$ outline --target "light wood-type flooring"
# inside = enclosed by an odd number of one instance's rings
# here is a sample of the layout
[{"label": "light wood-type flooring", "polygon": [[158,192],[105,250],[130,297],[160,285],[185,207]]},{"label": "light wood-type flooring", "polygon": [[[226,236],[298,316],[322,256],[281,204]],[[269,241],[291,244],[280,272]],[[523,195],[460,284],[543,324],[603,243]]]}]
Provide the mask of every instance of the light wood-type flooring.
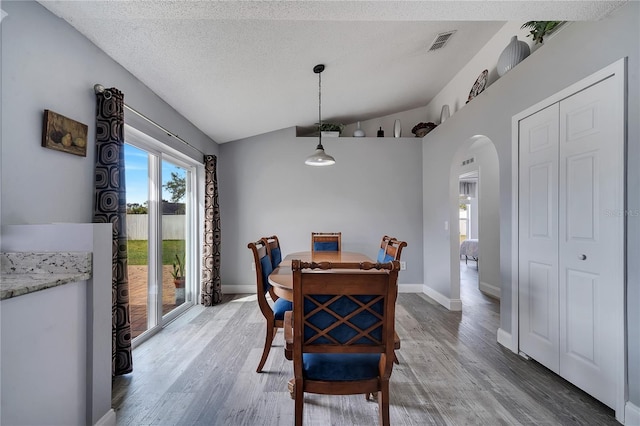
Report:
[{"label": "light wood-type flooring", "polygon": [[[526,360],[499,345],[495,340],[499,324],[499,303],[478,291],[475,262],[461,265],[463,312],[451,312],[422,294],[399,294],[396,315],[397,331],[402,340],[402,348],[397,352],[400,364],[395,366],[391,379],[390,421],[394,425],[616,425],[613,411],[535,362]],[[255,372],[262,351],[265,324],[253,295],[228,295],[222,304],[210,308],[194,307],[155,336],[134,350],[134,372],[114,379],[112,405],[117,412],[117,425],[293,425],[294,406],[287,389],[287,382],[292,376],[292,365],[284,358],[282,330],[278,334],[263,373]],[[378,425],[377,403],[365,401],[364,395],[332,396],[305,394],[305,425]]]}]

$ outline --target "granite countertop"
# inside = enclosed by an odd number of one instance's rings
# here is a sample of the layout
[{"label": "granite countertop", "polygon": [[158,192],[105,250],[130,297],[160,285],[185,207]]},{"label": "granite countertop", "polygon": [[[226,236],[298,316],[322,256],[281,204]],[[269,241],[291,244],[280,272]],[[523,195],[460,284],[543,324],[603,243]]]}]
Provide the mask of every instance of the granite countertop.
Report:
[{"label": "granite countertop", "polygon": [[42,253],[22,252],[14,253],[0,253],[0,300],[7,299],[65,284],[90,279],[92,275],[92,252],[48,252]]}]

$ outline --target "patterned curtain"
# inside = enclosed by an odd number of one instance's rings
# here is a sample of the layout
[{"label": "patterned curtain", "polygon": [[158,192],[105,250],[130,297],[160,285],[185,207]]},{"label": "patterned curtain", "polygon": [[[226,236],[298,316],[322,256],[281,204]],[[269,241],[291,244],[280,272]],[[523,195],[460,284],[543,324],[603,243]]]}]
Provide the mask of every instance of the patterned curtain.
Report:
[{"label": "patterned curtain", "polygon": [[222,297],[220,274],[220,247],[221,243],[220,224],[220,211],[218,201],[218,196],[216,156],[212,155],[204,155],[205,175],[205,205],[203,255],[203,271],[201,291],[201,303],[205,306],[211,306],[220,302]]},{"label": "patterned curtain", "polygon": [[124,158],[124,107],[123,94],[115,88],[111,88],[97,94],[95,190],[93,223],[112,223],[112,355],[112,376],[133,372],[131,339],[131,330],[129,306],[129,291],[127,263],[126,212]]}]

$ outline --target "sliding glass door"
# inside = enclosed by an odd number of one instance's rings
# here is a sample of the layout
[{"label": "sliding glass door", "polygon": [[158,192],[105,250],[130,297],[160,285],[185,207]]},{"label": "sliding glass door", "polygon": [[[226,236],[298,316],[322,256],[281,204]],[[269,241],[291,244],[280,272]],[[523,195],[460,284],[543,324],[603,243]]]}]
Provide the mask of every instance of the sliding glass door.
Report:
[{"label": "sliding glass door", "polygon": [[194,260],[196,252],[190,247],[195,247],[194,235],[195,217],[194,165],[185,160],[162,152],[158,142],[138,132],[128,131],[125,147],[125,164],[127,196],[128,270],[129,275],[132,334],[134,341],[152,334],[193,304],[195,300]]},{"label": "sliding glass door", "polygon": [[192,299],[190,289],[186,287],[187,274],[186,269],[187,265],[186,248],[188,231],[187,212],[188,203],[186,203],[187,194],[186,189],[189,171],[164,159],[161,164],[162,175],[162,213],[160,217],[162,234],[161,248],[162,252],[162,314],[167,315],[174,309]]}]

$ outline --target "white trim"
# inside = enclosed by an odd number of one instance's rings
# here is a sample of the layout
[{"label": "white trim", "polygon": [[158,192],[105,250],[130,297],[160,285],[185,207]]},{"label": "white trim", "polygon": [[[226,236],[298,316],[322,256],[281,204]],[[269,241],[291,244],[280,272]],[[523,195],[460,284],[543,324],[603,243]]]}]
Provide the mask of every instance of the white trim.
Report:
[{"label": "white trim", "polygon": [[195,159],[134,127],[125,122],[125,143],[147,153],[148,157],[148,178],[149,240],[163,241],[160,216],[162,196],[162,186],[157,181],[162,181],[162,163],[167,163],[184,169],[188,177],[185,201],[187,208],[185,220],[186,233],[185,238],[187,242],[185,256],[187,273],[186,302],[163,316],[162,299],[154,283],[159,282],[162,275],[162,266],[159,262],[158,247],[150,247],[149,262],[149,277],[148,281],[149,307],[148,322],[154,321],[155,325],[148,325],[148,329],[135,339],[134,345],[137,346],[137,340],[143,341],[165,326],[192,306],[198,304],[200,297],[201,262],[196,260],[202,258],[202,251],[200,235],[203,228],[203,218],[204,164]]},{"label": "white trim", "polygon": [[256,294],[256,285],[226,285],[222,284],[222,290],[223,294]]},{"label": "white trim", "polygon": [[423,284],[398,284],[398,292],[401,293],[422,293],[423,291]]},{"label": "white trim", "polygon": [[624,420],[623,424],[630,426],[636,426],[640,425],[640,407],[635,405],[628,400],[625,405],[625,411]]},{"label": "white trim", "polygon": [[423,288],[423,293],[446,308],[451,311],[462,311],[462,301],[459,299],[451,299],[443,295],[439,292],[425,285]]},{"label": "white trim", "polygon": [[111,409],[105,413],[95,424],[95,426],[115,426],[116,424],[116,412],[112,409]]},{"label": "white trim", "polygon": [[[519,349],[518,294],[518,249],[519,245],[518,236],[518,223],[519,213],[518,208],[519,148],[519,122],[525,118],[547,107],[608,78],[615,78],[618,84],[616,89],[619,100],[618,104],[622,109],[620,116],[623,122],[621,124],[624,130],[626,123],[626,58],[623,58],[526,109],[512,117],[512,258],[511,279],[512,283],[511,350],[518,354]],[[615,378],[616,384],[616,399],[615,406],[616,418],[619,422],[624,423],[626,395],[625,383],[627,370],[624,314],[626,306],[626,296],[623,295],[617,314],[618,329],[614,330],[617,342],[611,350],[615,351],[618,362],[618,371]],[[620,278],[624,284],[624,269],[627,261],[624,255],[624,247],[622,247],[621,260],[624,258]],[[626,162],[624,167],[618,172],[624,187]],[[626,147],[626,134],[622,131],[623,143]],[[623,192],[623,203],[626,193],[626,188]],[[624,227],[623,225],[622,236],[624,241]]]},{"label": "white trim", "polygon": [[513,347],[511,347],[512,341],[512,337],[510,333],[501,328],[500,327],[497,331],[497,341],[498,343],[506,348],[511,350],[515,352]]},{"label": "white trim", "polygon": [[490,296],[499,300],[500,300],[501,294],[501,290],[499,286],[492,285],[481,281],[479,284],[479,290],[484,293],[485,293]]},{"label": "white trim", "polygon": [[203,158],[199,161],[151,136],[137,129],[129,124],[125,123],[124,127],[125,131],[125,142],[147,151],[150,151],[157,155],[165,154],[169,155],[174,163],[179,160],[178,164],[182,167],[190,167],[196,164],[203,165]]}]

